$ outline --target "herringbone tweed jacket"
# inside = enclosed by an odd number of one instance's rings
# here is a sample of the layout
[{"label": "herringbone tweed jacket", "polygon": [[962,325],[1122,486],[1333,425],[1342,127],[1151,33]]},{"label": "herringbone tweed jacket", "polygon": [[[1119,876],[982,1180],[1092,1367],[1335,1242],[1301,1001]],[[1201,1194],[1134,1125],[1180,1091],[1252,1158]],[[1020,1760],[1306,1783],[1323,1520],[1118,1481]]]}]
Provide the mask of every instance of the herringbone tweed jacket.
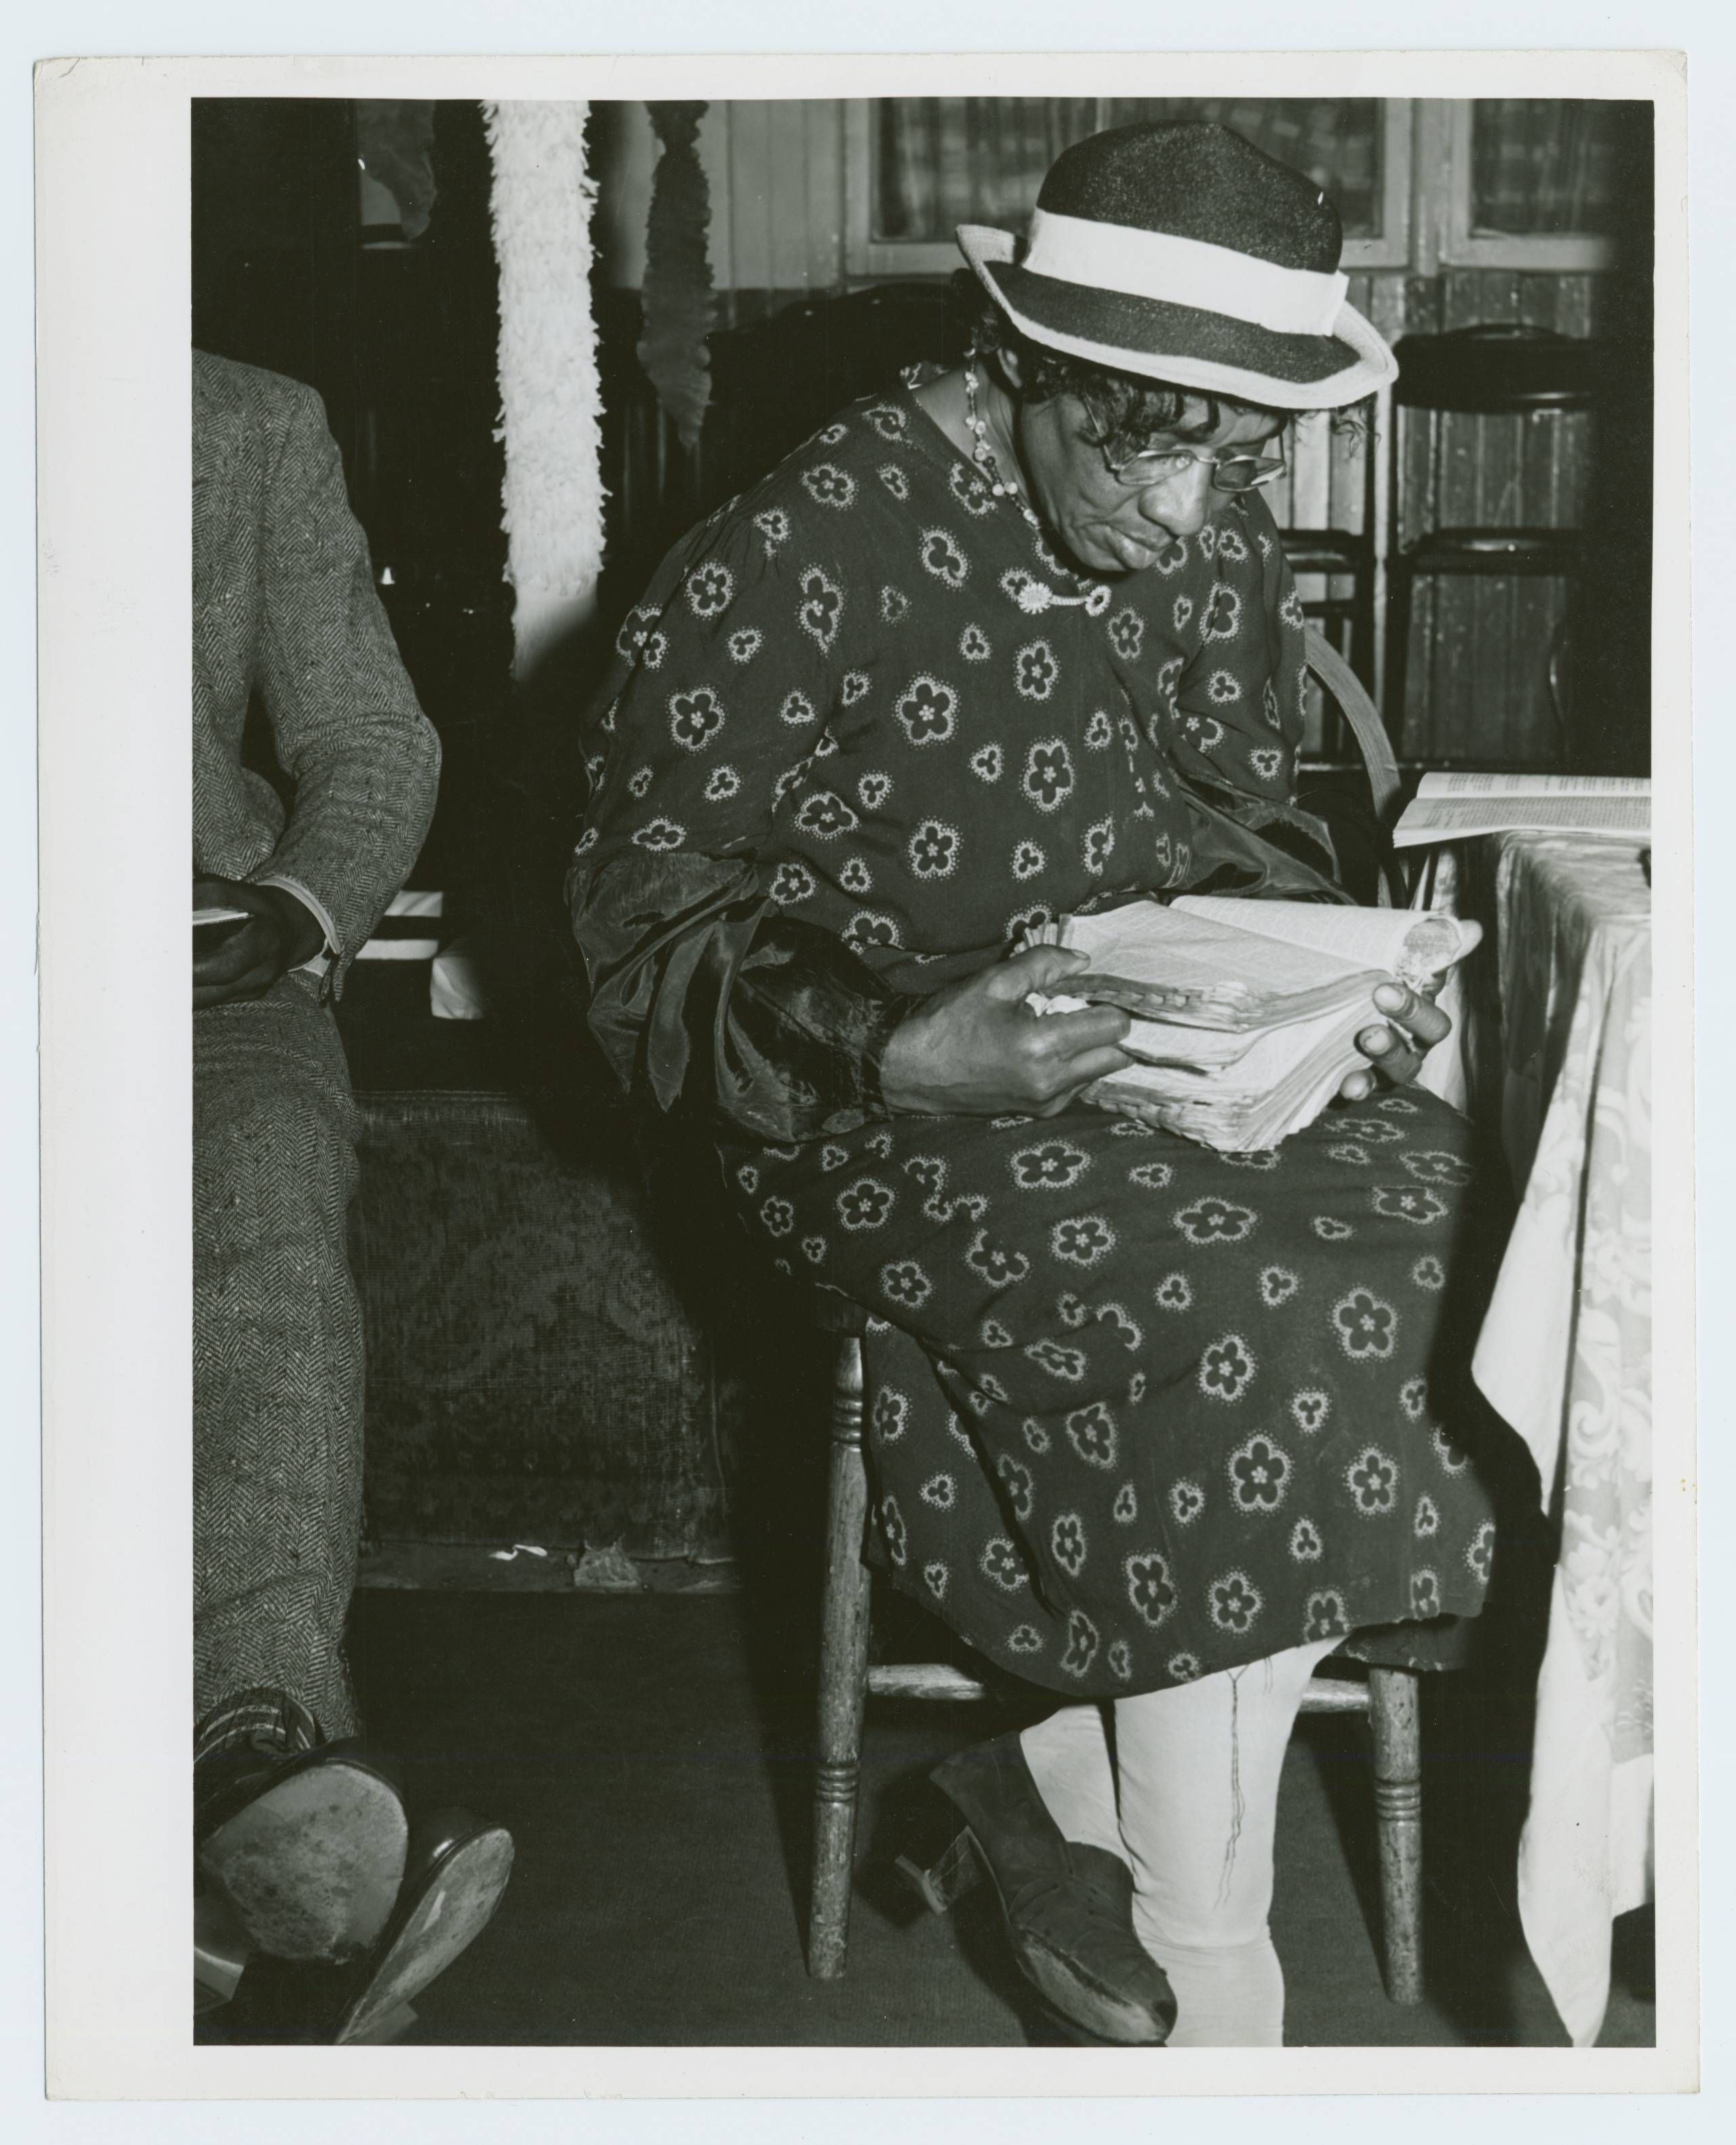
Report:
[{"label": "herringbone tweed jacket", "polygon": [[[234,878],[281,882],[307,895],[328,924],[341,976],[411,869],[433,814],[440,760],[437,737],[419,707],[375,590],[366,540],[348,506],[341,465],[318,397],[309,387],[266,371],[195,353],[192,401],[194,868]],[[242,739],[251,693],[257,689],[270,721],[278,762],[294,791],[287,814],[271,782],[242,765]]]}]

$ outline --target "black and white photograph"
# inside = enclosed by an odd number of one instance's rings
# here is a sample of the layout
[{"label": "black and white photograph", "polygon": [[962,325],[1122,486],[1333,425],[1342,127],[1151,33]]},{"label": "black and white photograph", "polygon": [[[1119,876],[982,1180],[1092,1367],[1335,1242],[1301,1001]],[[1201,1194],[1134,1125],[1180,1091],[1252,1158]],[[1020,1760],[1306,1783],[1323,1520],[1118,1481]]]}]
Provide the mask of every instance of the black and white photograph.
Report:
[{"label": "black and white photograph", "polygon": [[[1070,2091],[1164,2092],[1291,2052],[1351,2052],[1463,2085],[1540,2051],[1680,2088],[1695,2059],[1690,1376],[1653,1399],[1653,836],[1686,934],[1684,598],[1657,591],[1685,558],[1686,496],[1664,486],[1682,398],[1679,77],[1660,53],[1424,67],[1092,56],[917,62],[673,62],[575,78],[576,64],[175,62],[171,291],[141,327],[174,391],[152,467],[181,470],[147,690],[114,703],[110,732],[171,803],[136,895],[181,962],[189,834],[192,983],[163,1090],[128,1120],[182,1190],[161,1253],[172,1702],[150,1792],[177,1954],[152,1962],[181,2090],[249,2094],[266,2077],[434,2079],[440,2053],[970,2053],[976,2092],[1063,2063]],[[79,85],[38,72],[40,230],[77,227]],[[1688,1088],[1659,1094],[1659,1254],[1689,1277]],[[54,521],[75,367],[43,387],[43,542],[77,565],[78,515]],[[87,294],[42,243],[42,315],[73,336]],[[50,1855],[96,1807],[50,1759]],[[1654,1734],[1654,1630],[1678,1647],[1669,1749]],[[80,1524],[51,1462],[49,1552]],[[50,1600],[50,1678],[85,1646]]]}]

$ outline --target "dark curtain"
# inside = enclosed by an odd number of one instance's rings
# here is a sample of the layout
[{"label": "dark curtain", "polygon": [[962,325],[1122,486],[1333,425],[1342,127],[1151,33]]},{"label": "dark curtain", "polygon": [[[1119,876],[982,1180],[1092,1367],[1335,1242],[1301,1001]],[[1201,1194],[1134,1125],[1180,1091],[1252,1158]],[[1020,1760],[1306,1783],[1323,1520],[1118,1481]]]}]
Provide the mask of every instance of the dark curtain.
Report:
[{"label": "dark curtain", "polygon": [[1604,234],[1611,231],[1619,195],[1629,107],[1624,102],[1550,99],[1477,100],[1472,122],[1471,220],[1475,231],[1513,235]]}]

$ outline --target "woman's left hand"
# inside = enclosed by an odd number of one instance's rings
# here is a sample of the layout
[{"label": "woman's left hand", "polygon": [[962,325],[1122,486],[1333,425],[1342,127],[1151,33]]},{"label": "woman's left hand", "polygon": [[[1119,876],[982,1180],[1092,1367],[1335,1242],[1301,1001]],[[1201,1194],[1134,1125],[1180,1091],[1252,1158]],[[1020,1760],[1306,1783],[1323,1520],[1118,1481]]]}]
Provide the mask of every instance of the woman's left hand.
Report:
[{"label": "woman's left hand", "polygon": [[1452,1019],[1433,1003],[1395,979],[1378,985],[1373,994],[1374,1007],[1385,1018],[1357,1033],[1356,1045],[1371,1061],[1368,1070],[1360,1068],[1346,1075],[1339,1089],[1341,1099],[1361,1101],[1375,1087],[1377,1072],[1398,1083],[1413,1081],[1426,1053],[1451,1033]]}]

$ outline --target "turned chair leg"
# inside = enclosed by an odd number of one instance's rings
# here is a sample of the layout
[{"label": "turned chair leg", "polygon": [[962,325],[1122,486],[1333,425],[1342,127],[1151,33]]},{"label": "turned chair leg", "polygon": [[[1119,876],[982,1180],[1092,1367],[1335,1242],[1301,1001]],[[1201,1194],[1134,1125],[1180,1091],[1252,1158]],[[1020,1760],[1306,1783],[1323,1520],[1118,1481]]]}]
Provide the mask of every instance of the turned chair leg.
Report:
[{"label": "turned chair leg", "polygon": [[1372,1666],[1369,1672],[1370,1719],[1374,1754],[1375,1797],[1380,1869],[1385,1981],[1390,1999],[1397,2004],[1416,2004],[1422,2001],[1421,1764],[1419,1695],[1420,1678],[1414,1670]]},{"label": "turned chair leg", "polygon": [[863,1365],[860,1340],[848,1337],[839,1342],[833,1388],[819,1684],[819,1758],[815,1785],[808,1971],[813,1978],[833,1978],[843,1972],[848,1934],[870,1627],[870,1575],[862,1560],[868,1492],[862,1447]]}]

